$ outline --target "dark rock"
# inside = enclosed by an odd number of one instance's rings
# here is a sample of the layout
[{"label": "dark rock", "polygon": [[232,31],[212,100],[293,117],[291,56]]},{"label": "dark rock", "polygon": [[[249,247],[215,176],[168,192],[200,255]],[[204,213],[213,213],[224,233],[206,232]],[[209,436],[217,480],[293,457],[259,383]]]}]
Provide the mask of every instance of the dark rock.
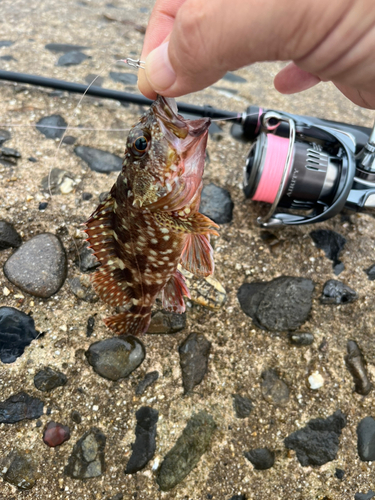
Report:
[{"label": "dark rock", "polygon": [[137,83],[137,75],[133,73],[121,72],[110,72],[109,74],[111,79],[116,82],[119,82],[125,84],[136,85]]},{"label": "dark rock", "polygon": [[308,332],[298,332],[294,333],[294,332],[289,334],[289,339],[291,344],[299,346],[306,346],[311,345],[314,341],[314,336],[312,333]]},{"label": "dark rock", "polygon": [[244,455],[253,465],[255,470],[265,470],[270,468],[274,465],[275,457],[275,453],[266,448],[257,448],[259,449],[254,449],[244,453]]},{"label": "dark rock", "polygon": [[80,51],[70,51],[72,52],[67,52],[61,56],[59,58],[56,64],[58,66],[68,66],[77,65],[81,64],[84,60],[89,59],[91,59],[91,56],[88,56],[84,53]]},{"label": "dark rock", "polygon": [[335,477],[341,480],[342,480],[345,474],[345,471],[341,469],[337,468],[336,467],[335,473]]},{"label": "dark rock", "polygon": [[154,384],[159,377],[159,372],[157,371],[152,371],[154,372],[150,372],[145,375],[144,379],[139,382],[135,390],[135,394],[138,395],[142,395],[145,391],[150,385]]},{"label": "dark rock", "polygon": [[372,417],[368,416],[360,421],[357,427],[357,432],[358,440],[357,444],[358,448],[358,455],[362,461],[375,461],[375,421]]},{"label": "dark rock", "polygon": [[337,276],[344,269],[344,265],[339,259],[339,255],[346,243],[346,239],[341,235],[331,230],[327,230],[321,229],[310,232],[311,237],[318,248],[323,250],[328,258],[333,261],[333,266],[334,272]]},{"label": "dark rock", "polygon": [[358,299],[358,294],[351,288],[340,281],[331,279],[327,281],[324,285],[322,295],[320,299],[322,304],[333,304],[337,305],[351,303]]},{"label": "dark rock", "polygon": [[169,312],[164,310],[160,310],[153,314],[151,320],[147,333],[150,334],[168,334],[175,333],[182,330],[186,327],[186,313],[178,314],[180,313]]},{"label": "dark rock", "polygon": [[93,368],[96,373],[105,378],[115,381],[128,376],[131,373],[142,363],[145,357],[145,348],[138,338],[130,335],[115,337],[93,343],[85,353],[87,359],[89,363]]},{"label": "dark rock", "polygon": [[25,292],[38,297],[45,298],[49,298],[59,290],[63,284],[65,280],[67,272],[67,260],[65,251],[59,238],[50,233],[44,233],[36,236],[25,243],[9,257],[4,266],[4,273],[11,282]]},{"label": "dark rock", "polygon": [[0,40],[0,47],[8,47],[12,46],[15,42],[14,41],[6,40]]},{"label": "dark rock", "polygon": [[374,496],[375,498],[375,492],[371,490],[369,490],[368,493],[363,493],[357,492],[354,497],[354,500],[371,500]]},{"label": "dark rock", "polygon": [[65,468],[64,473],[74,479],[86,479],[101,476],[105,469],[105,452],[106,436],[97,428],[93,427],[82,436],[73,447],[72,453],[68,460],[68,464]]},{"label": "dark rock", "polygon": [[71,289],[75,296],[81,300],[88,302],[94,303],[94,302],[98,301],[98,296],[89,282],[85,282],[84,277],[77,277],[69,280],[69,284]]},{"label": "dark rock", "polygon": [[76,264],[82,272],[88,272],[93,270],[98,267],[100,263],[94,254],[92,249],[87,246],[87,243],[81,250],[77,259],[75,262]]},{"label": "dark rock", "polygon": [[124,498],[122,493],[117,493],[117,494],[110,498],[109,500],[123,500],[123,498]]},{"label": "dark rock", "polygon": [[46,426],[43,435],[43,439],[44,443],[50,447],[54,447],[58,446],[62,444],[66,441],[70,439],[70,432],[69,427],[62,424],[51,421]]},{"label": "dark rock", "polygon": [[233,407],[235,411],[236,415],[237,418],[241,418],[242,419],[248,417],[254,407],[252,402],[249,398],[241,396],[242,395],[237,394],[233,394]]},{"label": "dark rock", "polygon": [[11,137],[11,133],[9,131],[2,129],[0,129],[0,146],[2,146],[4,142],[8,141]]},{"label": "dark rock", "polygon": [[0,251],[11,247],[16,248],[22,244],[22,240],[20,236],[14,228],[12,224],[2,220],[0,220]]},{"label": "dark rock", "polygon": [[83,192],[82,194],[82,198],[85,202],[86,201],[90,200],[93,196],[91,193],[87,192]]},{"label": "dark rock", "polygon": [[118,156],[108,152],[94,148],[86,146],[77,146],[74,150],[75,154],[88,164],[89,168],[94,171],[102,173],[108,173],[114,171],[120,171],[122,168],[122,159]]},{"label": "dark rock", "polygon": [[224,136],[224,132],[222,128],[217,125],[217,123],[213,122],[212,121],[209,127],[209,132],[211,139],[217,142],[221,141],[222,140]]},{"label": "dark rock", "polygon": [[90,338],[94,330],[95,322],[95,317],[91,316],[90,316],[87,321],[86,332],[86,337]]},{"label": "dark rock", "polygon": [[58,387],[66,385],[67,381],[66,375],[59,371],[53,369],[49,367],[47,367],[38,372],[34,377],[34,384],[37,389],[43,392],[50,392]]},{"label": "dark rock", "polygon": [[103,192],[99,194],[99,203],[104,203],[110,195],[110,192]]},{"label": "dark rock", "polygon": [[211,183],[203,188],[201,197],[201,201],[199,211],[211,219],[218,224],[228,223],[232,221],[233,215],[232,216],[234,204],[228,191]]},{"label": "dark rock", "polygon": [[345,362],[347,367],[353,378],[355,385],[355,392],[362,395],[366,395],[371,391],[372,385],[369,379],[368,374],[366,368],[366,362],[364,357],[357,343],[353,340],[349,340],[347,344],[347,351],[348,353],[345,357]]},{"label": "dark rock", "polygon": [[77,424],[80,424],[82,422],[82,418],[80,414],[77,410],[72,410],[71,415],[70,415],[72,420]]},{"label": "dark rock", "polygon": [[9,167],[17,165],[17,161],[20,157],[21,159],[21,154],[16,149],[12,148],[7,148],[3,146],[0,149],[0,163],[4,165],[5,166]]},{"label": "dark rock", "polygon": [[132,454],[127,464],[125,472],[127,474],[132,474],[144,468],[154,455],[156,447],[156,432],[158,417],[158,411],[148,407],[141,407],[136,413],[137,424],[135,432],[136,438],[135,442],[132,445]]},{"label": "dark rock", "polygon": [[295,330],[301,326],[307,319],[312,307],[312,296],[314,289],[314,284],[310,279],[282,276],[268,282],[244,283],[240,288],[237,295],[242,309],[244,313],[251,317],[254,323],[261,328],[272,331]]},{"label": "dark rock", "polygon": [[201,383],[208,367],[208,360],[211,344],[204,336],[203,334],[191,333],[179,347],[179,351],[183,385],[185,394],[192,390],[196,386]]},{"label": "dark rock", "polygon": [[163,461],[157,475],[157,483],[162,491],[169,491],[182,481],[198,463],[202,455],[208,450],[214,430],[216,429],[216,425],[211,415],[203,411],[192,416],[173,448],[168,452]]},{"label": "dark rock", "polygon": [[22,157],[21,156],[21,155],[16,149],[12,148],[5,147],[1,147],[1,155],[5,157],[13,157],[17,159]]},{"label": "dark rock", "polygon": [[39,161],[34,157],[29,157],[28,160],[29,161],[33,163],[35,163]]},{"label": "dark rock", "polygon": [[89,84],[90,85],[100,87],[103,85],[105,78],[97,75],[98,74],[88,74],[85,78],[85,82]]},{"label": "dark rock", "polygon": [[33,457],[23,451],[16,451],[14,450],[2,461],[1,466],[0,473],[5,481],[15,486],[21,490],[30,490],[36,484],[37,478],[37,465]]},{"label": "dark rock", "polygon": [[36,125],[37,130],[41,133],[47,138],[52,139],[61,139],[67,127],[67,123],[61,115],[55,114],[45,117],[41,118]]},{"label": "dark rock", "polygon": [[78,45],[70,44],[50,43],[45,45],[45,48],[50,51],[56,53],[61,52],[65,53],[73,51],[77,51],[86,49],[89,47]]},{"label": "dark rock", "polygon": [[9,61],[17,61],[17,59],[16,59],[11,55],[3,55],[5,56],[0,56],[0,60]]},{"label": "dark rock", "polygon": [[261,389],[263,398],[269,403],[278,406],[286,406],[289,400],[290,392],[288,387],[284,381],[280,379],[276,371],[272,369],[269,369],[262,372],[261,377],[262,375]]},{"label": "dark rock", "polygon": [[38,428],[42,426],[42,421],[40,420],[39,419],[36,423],[35,427]]},{"label": "dark rock", "polygon": [[0,307],[0,360],[4,363],[13,363],[17,358],[23,354],[24,350],[32,341],[38,337],[39,332],[35,330],[35,327],[33,318],[23,312],[11,307]]},{"label": "dark rock", "polygon": [[48,206],[48,202],[41,202],[38,207],[38,208],[40,211],[44,211],[47,207]]},{"label": "dark rock", "polygon": [[248,81],[244,78],[234,73],[230,72],[227,72],[222,78],[222,79],[235,83],[244,83]]},{"label": "dark rock", "polygon": [[12,424],[25,419],[38,419],[43,413],[44,402],[23,392],[19,393],[11,396],[3,402],[0,402],[0,423]]},{"label": "dark rock", "polygon": [[65,135],[62,141],[63,144],[69,145],[73,145],[76,141],[77,139],[74,137],[69,135]]},{"label": "dark rock", "polygon": [[246,500],[246,499],[245,495],[236,495],[232,496],[229,500]]},{"label": "dark rock", "polygon": [[305,427],[289,435],[284,441],[285,447],[296,451],[297,457],[302,466],[311,466],[316,465],[320,466],[335,459],[339,446],[339,438],[341,431],[346,425],[346,417],[339,409],[335,413],[326,419],[318,418],[309,421]]},{"label": "dark rock", "polygon": [[61,194],[61,189],[60,189],[66,178],[72,179],[72,175],[68,172],[62,169],[57,168],[53,168],[49,174],[44,177],[41,182],[41,190],[49,194]]},{"label": "dark rock", "polygon": [[375,264],[373,264],[373,265],[369,267],[366,271],[366,272],[370,281],[375,280]]}]

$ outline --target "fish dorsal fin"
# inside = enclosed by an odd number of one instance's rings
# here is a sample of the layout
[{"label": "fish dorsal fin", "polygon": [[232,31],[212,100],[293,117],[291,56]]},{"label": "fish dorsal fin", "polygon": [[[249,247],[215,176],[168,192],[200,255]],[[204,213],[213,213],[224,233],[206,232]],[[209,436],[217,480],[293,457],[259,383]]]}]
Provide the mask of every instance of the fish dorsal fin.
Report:
[{"label": "fish dorsal fin", "polygon": [[165,286],[162,291],[162,302],[163,308],[167,310],[172,312],[183,313],[185,310],[185,304],[183,298],[184,295],[190,298],[190,293],[186,285],[185,280],[183,276],[180,271],[176,270],[175,274],[171,277]]},{"label": "fish dorsal fin", "polygon": [[195,234],[191,233],[187,237],[186,243],[181,255],[180,262],[183,267],[197,276],[205,277],[214,273],[214,267],[213,250],[209,241],[210,236],[205,234]]}]

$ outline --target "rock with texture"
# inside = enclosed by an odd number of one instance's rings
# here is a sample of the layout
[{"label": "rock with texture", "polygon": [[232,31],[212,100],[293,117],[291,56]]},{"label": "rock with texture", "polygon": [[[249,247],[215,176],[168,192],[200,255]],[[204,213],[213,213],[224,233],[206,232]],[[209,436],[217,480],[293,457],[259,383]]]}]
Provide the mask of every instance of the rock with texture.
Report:
[{"label": "rock with texture", "polygon": [[33,457],[23,451],[13,450],[1,463],[0,473],[5,481],[15,486],[20,490],[30,490],[35,485],[38,478],[37,469],[37,465]]},{"label": "rock with texture", "polygon": [[307,319],[312,307],[312,296],[314,289],[314,283],[309,279],[285,276],[281,276],[269,282],[244,283],[240,288],[237,295],[242,309],[244,313],[251,317],[253,321],[258,327],[271,331],[295,330],[301,326]]},{"label": "rock with texture", "polygon": [[347,351],[348,353],[345,357],[345,362],[347,367],[353,378],[355,385],[355,392],[362,395],[367,395],[371,391],[372,385],[369,379],[366,367],[366,362],[361,350],[356,342],[350,339],[347,344]]},{"label": "rock with texture", "polygon": [[0,307],[0,360],[4,363],[13,363],[17,358],[23,354],[25,348],[40,334],[36,331],[33,318],[23,312],[11,307]]},{"label": "rock with texture", "polygon": [[207,371],[208,364],[208,360],[211,344],[204,336],[203,334],[191,333],[179,347],[179,351],[183,385],[185,394],[189,392],[202,381],[204,376]]},{"label": "rock with texture", "polygon": [[147,373],[143,379],[139,383],[136,388],[135,393],[137,395],[142,395],[145,391],[150,385],[154,384],[159,377],[159,372],[157,371],[154,371]]},{"label": "rock with texture", "polygon": [[44,443],[50,447],[54,447],[58,446],[62,444],[66,441],[70,439],[70,432],[69,427],[62,424],[51,421],[46,426],[43,435],[43,439]]},{"label": "rock with texture", "polygon": [[339,409],[335,413],[326,419],[320,418],[310,420],[305,427],[289,435],[284,441],[286,448],[295,450],[299,461],[302,466],[312,466],[316,465],[320,466],[335,459],[339,448],[339,437],[343,428],[346,426],[346,417]]},{"label": "rock with texture", "polygon": [[333,261],[333,270],[336,275],[340,274],[344,268],[344,264],[339,260],[339,254],[343,249],[346,243],[346,239],[338,233],[331,230],[321,229],[310,232],[310,235],[314,242],[317,247],[323,250],[328,258]]},{"label": "rock with texture", "polygon": [[331,279],[327,281],[324,285],[322,294],[321,299],[321,303],[326,304],[331,304],[338,305],[345,304],[353,302],[358,299],[358,294],[351,288],[347,285],[340,281]]},{"label": "rock with texture", "polygon": [[213,309],[218,309],[222,307],[226,301],[226,292],[221,283],[212,276],[208,276],[204,278],[197,277],[190,272],[186,270],[179,265],[178,268],[180,272],[184,275],[188,289],[189,289],[191,297],[191,301],[208,308]]},{"label": "rock with texture", "polygon": [[298,346],[306,346],[311,345],[314,341],[314,336],[312,333],[308,332],[294,332],[289,334],[289,339],[291,344]]},{"label": "rock with texture", "polygon": [[208,450],[216,425],[211,415],[203,411],[191,417],[181,435],[172,449],[168,452],[163,461],[157,475],[157,483],[162,491],[168,491],[172,489],[184,479],[198,463],[202,455]]},{"label": "rock with texture", "polygon": [[47,138],[52,139],[60,139],[62,138],[67,126],[67,123],[61,115],[55,114],[45,117],[41,118],[36,125],[37,130],[41,133]]},{"label": "rock with texture", "polygon": [[276,406],[286,406],[289,401],[290,393],[289,389],[285,382],[280,379],[276,371],[272,369],[269,369],[262,372],[261,377],[262,375],[261,389],[263,398],[269,403]]},{"label": "rock with texture", "polygon": [[371,490],[370,490],[366,493],[357,492],[354,497],[354,500],[370,500],[375,497],[375,492]]},{"label": "rock with texture", "polygon": [[97,428],[93,427],[84,434],[77,442],[74,446],[71,454],[68,460],[68,464],[65,468],[64,473],[74,479],[87,479],[101,476],[105,470],[105,454],[106,436]]},{"label": "rock with texture", "polygon": [[200,212],[208,217],[218,224],[228,223],[232,221],[234,204],[228,191],[211,183],[203,188],[201,196],[201,201],[199,209]]},{"label": "rock with texture", "polygon": [[101,150],[86,146],[77,146],[74,150],[75,154],[88,164],[89,168],[94,171],[102,173],[108,173],[114,171],[120,171],[122,167],[122,158],[106,151]]},{"label": "rock with texture", "polygon": [[70,288],[73,293],[77,298],[86,302],[92,302],[90,303],[98,302],[99,298],[92,286],[89,279],[87,281],[85,276],[80,276],[82,277],[77,277],[72,279],[68,281]]},{"label": "rock with texture", "polygon": [[100,265],[99,261],[98,260],[95,256],[92,249],[88,247],[87,243],[82,249],[80,252],[78,257],[75,262],[76,264],[82,272],[89,272],[93,270]]},{"label": "rock with texture", "polygon": [[105,378],[115,381],[128,376],[132,372],[142,363],[145,357],[145,349],[141,341],[135,337],[130,336],[120,336],[111,338],[93,343],[85,353],[87,359],[89,363],[93,368],[96,373]]},{"label": "rock with texture", "polygon": [[169,312],[164,310],[160,310],[155,312],[152,316],[150,324],[147,333],[150,334],[170,334],[175,333],[182,330],[186,327],[186,314],[185,312],[181,314],[173,312]]},{"label": "rock with texture", "polygon": [[141,407],[136,413],[136,417],[137,423],[135,431],[136,439],[132,446],[132,452],[125,471],[126,474],[132,474],[144,468],[154,455],[156,447],[156,432],[158,417],[158,411],[147,406],[145,407]]},{"label": "rock with texture", "polygon": [[38,372],[34,377],[34,384],[37,389],[43,392],[50,392],[58,387],[66,385],[67,381],[66,375],[59,371],[55,370],[50,367],[46,367]]},{"label": "rock with texture", "polygon": [[2,146],[4,142],[9,141],[11,137],[11,133],[8,130],[0,129],[0,146]]},{"label": "rock with texture", "polygon": [[358,455],[362,461],[375,461],[375,420],[370,415],[361,420],[357,427],[358,445],[357,443],[358,451]]},{"label": "rock with texture", "polygon": [[12,224],[2,220],[0,220],[0,251],[9,248],[13,247],[14,248],[18,248],[22,244],[22,240],[20,236],[14,228]]},{"label": "rock with texture", "polygon": [[270,468],[274,465],[275,457],[275,453],[267,448],[259,448],[257,449],[253,449],[248,452],[245,452],[244,455],[253,465],[255,470],[265,470]]},{"label": "rock with texture", "polygon": [[70,173],[62,169],[58,168],[53,168],[49,174],[44,177],[41,182],[41,189],[44,193],[48,194],[63,194],[64,189],[70,184],[74,184],[73,177]]},{"label": "rock with texture", "polygon": [[137,83],[137,75],[133,73],[125,72],[115,72],[111,71],[109,74],[110,77],[113,81],[121,83],[128,85],[136,85]]},{"label": "rock with texture", "polygon": [[65,53],[75,51],[83,50],[88,48],[88,47],[80,45],[71,44],[53,43],[49,43],[45,45],[46,49],[52,52],[58,53],[59,52]]},{"label": "rock with texture", "polygon": [[0,423],[12,424],[27,419],[38,419],[43,413],[44,402],[31,396],[24,392],[19,393],[11,396],[3,402],[0,402]]},{"label": "rock with texture", "polygon": [[233,407],[235,411],[236,417],[241,419],[246,418],[249,416],[254,407],[252,402],[249,398],[241,396],[240,394],[234,394],[233,397]]},{"label": "rock with texture", "polygon": [[23,291],[37,297],[45,298],[49,298],[59,290],[63,284],[65,280],[67,272],[67,261],[65,251],[59,238],[50,233],[44,233],[36,236],[26,242],[8,258],[4,266],[4,272],[6,276],[12,283]]},{"label": "rock with texture", "polygon": [[67,52],[60,56],[56,64],[58,66],[68,66],[77,65],[81,64],[84,60],[91,58],[91,57],[87,55],[80,51],[75,50],[73,51]]}]

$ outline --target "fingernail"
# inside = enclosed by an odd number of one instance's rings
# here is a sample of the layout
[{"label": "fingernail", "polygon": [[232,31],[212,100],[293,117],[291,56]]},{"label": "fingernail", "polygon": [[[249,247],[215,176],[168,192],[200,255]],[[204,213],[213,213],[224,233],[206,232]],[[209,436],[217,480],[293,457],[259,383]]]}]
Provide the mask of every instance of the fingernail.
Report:
[{"label": "fingernail", "polygon": [[170,88],[176,80],[176,75],[171,65],[168,54],[168,50],[169,42],[166,42],[151,52],[146,59],[145,69],[147,78],[150,84],[155,91],[164,91]]}]

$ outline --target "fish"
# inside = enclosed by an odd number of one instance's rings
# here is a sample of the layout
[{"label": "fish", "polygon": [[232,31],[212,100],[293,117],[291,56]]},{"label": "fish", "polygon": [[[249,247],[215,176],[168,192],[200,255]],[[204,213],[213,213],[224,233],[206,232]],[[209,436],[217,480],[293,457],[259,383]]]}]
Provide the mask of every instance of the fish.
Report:
[{"label": "fish", "polygon": [[120,308],[121,312],[105,319],[105,325],[119,334],[139,335],[147,331],[151,318],[151,309],[157,297],[161,297],[163,309],[179,313],[186,311],[183,297],[191,298],[183,275],[178,268],[179,264],[188,271],[200,277],[212,275],[214,271],[213,249],[210,243],[210,235],[218,236],[218,225],[199,212],[206,149],[210,119],[185,120],[179,113],[174,99],[158,96],[149,109],[131,129],[127,138],[122,169],[110,192],[86,222],[87,240],[100,264],[93,277],[93,286],[100,298],[111,307]]}]

